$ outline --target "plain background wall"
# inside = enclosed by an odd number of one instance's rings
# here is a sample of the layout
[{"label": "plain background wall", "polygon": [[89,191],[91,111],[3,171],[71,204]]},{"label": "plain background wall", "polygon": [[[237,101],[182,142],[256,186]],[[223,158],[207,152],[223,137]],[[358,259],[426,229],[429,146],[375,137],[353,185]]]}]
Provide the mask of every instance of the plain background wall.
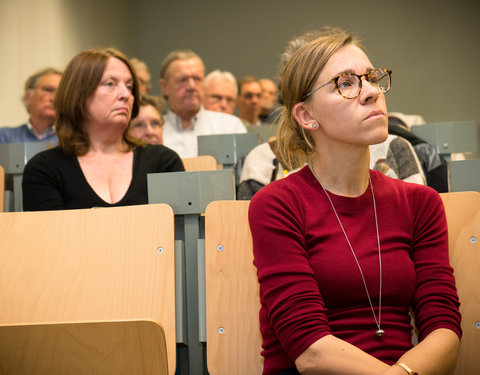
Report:
[{"label": "plain background wall", "polygon": [[115,46],[126,53],[134,55],[138,53],[138,29],[137,2],[128,0],[0,0],[0,118],[0,126],[17,126],[26,122],[28,115],[21,100],[25,80],[34,72],[47,66],[63,69],[75,54],[87,48]]},{"label": "plain background wall", "polygon": [[201,1],[185,0],[41,0],[0,0],[0,40],[2,53],[0,75],[0,125],[20,125],[27,117],[20,100],[24,80],[35,70],[47,65],[62,67],[81,49],[100,46],[114,46],[147,62],[153,77],[152,94],[160,94],[157,80],[161,62],[167,53],[176,48],[191,48],[203,57],[208,72],[214,69],[230,70],[239,78],[250,73],[259,77],[275,77],[279,54],[290,37],[325,24],[349,28],[361,36],[375,66],[392,68],[393,72],[393,87],[387,98],[389,110],[422,115],[427,121],[480,120],[479,90],[480,84],[480,28],[479,24],[480,2],[475,0],[442,1],[422,0],[296,0],[246,0],[228,1],[206,0]]}]

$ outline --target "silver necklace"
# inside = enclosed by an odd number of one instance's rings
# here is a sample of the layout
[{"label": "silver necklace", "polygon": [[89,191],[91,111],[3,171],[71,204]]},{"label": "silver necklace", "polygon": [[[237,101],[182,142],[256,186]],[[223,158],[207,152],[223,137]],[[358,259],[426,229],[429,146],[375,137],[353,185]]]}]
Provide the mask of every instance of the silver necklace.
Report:
[{"label": "silver necklace", "polygon": [[371,180],[369,175],[369,184],[372,196],[374,211],[375,222],[377,239],[378,248],[379,264],[379,296],[378,315],[378,319],[377,319],[363,273],[362,269],[351,244],[344,228],[341,222],[338,214],[328,193],[321,183],[317,175],[316,175],[312,162],[311,167],[313,173],[323,190],[330,203],[335,215],[344,235],[349,247],[358,267],[372,312],[377,328],[375,335],[379,337],[383,336],[385,332],[381,327],[381,311],[382,289],[382,272],[381,251],[379,235],[378,223],[376,205],[373,187]]}]

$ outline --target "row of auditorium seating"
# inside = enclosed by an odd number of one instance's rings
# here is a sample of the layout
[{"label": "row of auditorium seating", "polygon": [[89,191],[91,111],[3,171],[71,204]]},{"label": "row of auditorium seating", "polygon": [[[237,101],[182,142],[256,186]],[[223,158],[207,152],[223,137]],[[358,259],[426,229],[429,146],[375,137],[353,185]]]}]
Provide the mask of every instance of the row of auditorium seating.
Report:
[{"label": "row of auditorium seating", "polygon": [[[66,373],[85,374],[174,374],[176,369],[178,314],[176,315],[174,217],[173,209],[163,203],[140,206],[45,212],[0,213],[0,366],[0,374],[62,374]],[[213,201],[205,209],[204,291],[206,296],[206,358],[209,374],[262,374],[261,345],[258,317],[259,303],[257,278],[253,263],[252,244],[247,217],[249,201]],[[480,367],[478,348],[480,341],[480,250],[480,194],[476,192],[442,193],[447,215],[451,263],[454,268],[461,305],[463,337],[455,375],[474,374]],[[201,373],[190,367],[190,374]]]},{"label": "row of auditorium seating", "polygon": [[[480,168],[480,131],[476,122],[472,121],[456,122],[433,123],[422,125],[412,126],[411,130],[414,134],[430,143],[445,159],[449,160],[449,191],[480,191],[480,173],[476,173]],[[275,134],[276,130],[276,125],[263,125],[246,134],[227,134],[203,136],[198,136],[198,148],[200,157],[184,159],[184,163],[187,171],[211,170],[217,168],[233,168],[236,163],[254,147]],[[4,202],[5,211],[21,211],[21,180],[24,166],[29,159],[36,153],[51,146],[46,143],[31,143],[26,144],[0,145],[0,166],[4,167],[5,177],[1,179],[4,187],[0,186],[0,193],[7,188],[7,195],[1,198]],[[450,161],[450,154],[459,153],[468,155],[468,160]],[[212,157],[217,161],[215,167]]]},{"label": "row of auditorium seating", "polygon": [[[438,153],[444,157],[448,162],[448,192],[469,191],[480,191],[480,158],[480,132],[479,125],[474,121],[457,121],[455,122],[450,122],[432,123],[421,125],[412,126],[411,131],[417,136],[423,139],[434,147]],[[451,160],[451,155],[460,155],[468,160]]]},{"label": "row of auditorium seating", "polygon": [[[198,143],[199,157],[195,158],[187,158],[183,161],[187,171],[192,171],[209,170],[223,168],[233,168],[240,158],[260,143],[264,141],[276,133],[276,126],[272,125],[262,125],[246,134],[236,134],[205,136],[198,136]],[[4,168],[5,176],[2,180],[4,187],[0,186],[0,193],[5,203],[1,211],[22,211],[21,190],[21,185],[23,170],[27,161],[37,153],[53,146],[48,143],[39,142],[39,143],[5,144],[0,144],[0,165]],[[216,164],[212,163],[212,156],[216,160]],[[3,192],[6,188],[6,197]]]},{"label": "row of auditorium seating", "polygon": [[[172,207],[175,217],[175,243],[174,247],[175,267],[175,283],[176,287],[175,300],[177,323],[175,331],[176,341],[184,349],[178,352],[180,358],[176,366],[181,368],[181,374],[204,374],[201,364],[204,359],[204,342],[209,341],[206,351],[210,352],[212,340],[206,338],[213,333],[205,331],[206,311],[212,304],[205,301],[209,298],[205,293],[208,289],[205,285],[209,278],[210,272],[205,273],[205,258],[208,237],[205,237],[207,216],[203,217],[207,205],[213,201],[234,199],[234,183],[231,168],[231,158],[222,161],[209,156],[203,156],[192,159],[183,159],[188,172],[148,175],[149,203],[167,203]],[[239,145],[238,138],[245,135],[229,135],[232,141],[227,142],[223,139],[222,144],[228,144]],[[220,338],[225,338],[225,327],[219,326],[216,333],[222,332]],[[237,155],[239,154],[228,150],[223,155]],[[247,330],[245,331],[258,335],[258,331]],[[217,170],[219,164],[227,169]],[[20,168],[16,164],[12,168]],[[172,336],[170,331],[166,336]],[[221,309],[214,308],[215,312]],[[170,362],[169,369],[173,368]]]}]

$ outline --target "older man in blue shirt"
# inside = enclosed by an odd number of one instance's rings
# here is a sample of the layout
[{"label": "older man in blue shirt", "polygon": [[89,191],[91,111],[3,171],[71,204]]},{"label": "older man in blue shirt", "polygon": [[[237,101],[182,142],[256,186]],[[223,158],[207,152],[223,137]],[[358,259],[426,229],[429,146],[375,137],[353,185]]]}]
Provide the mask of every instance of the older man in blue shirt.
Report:
[{"label": "older man in blue shirt", "polygon": [[23,99],[26,109],[29,114],[29,118],[26,124],[16,127],[6,127],[0,128],[0,143],[15,143],[38,142],[50,142],[54,144],[58,143],[57,137],[55,133],[54,124],[55,114],[53,106],[53,101],[55,93],[60,81],[62,72],[53,68],[47,68],[37,72],[27,79]]}]

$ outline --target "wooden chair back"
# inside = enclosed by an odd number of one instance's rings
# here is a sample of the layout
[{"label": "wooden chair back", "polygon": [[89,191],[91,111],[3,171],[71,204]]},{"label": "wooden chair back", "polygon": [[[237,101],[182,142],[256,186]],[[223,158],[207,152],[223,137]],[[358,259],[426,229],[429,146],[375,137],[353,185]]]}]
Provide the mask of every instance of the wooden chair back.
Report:
[{"label": "wooden chair back", "polygon": [[191,171],[200,171],[217,170],[217,163],[214,157],[209,155],[204,155],[200,156],[187,158],[182,158],[183,163],[186,171],[190,172]]},{"label": "wooden chair back", "polygon": [[[176,366],[174,253],[174,216],[171,207],[161,204],[60,211],[0,213],[0,325],[4,326],[55,323],[77,323],[134,320],[150,320],[160,323],[165,333],[169,374],[174,374]],[[120,341],[118,345],[126,345],[126,341]]]},{"label": "wooden chair back", "polygon": [[20,374],[24,375],[47,374],[51,375],[72,374],[79,375],[102,374],[118,374],[167,375],[167,352],[164,332],[162,327],[154,321],[118,321],[79,323],[59,323],[0,326],[0,375]]},{"label": "wooden chair back", "polygon": [[205,229],[206,301],[207,364],[209,374],[261,375],[263,367],[263,361],[261,355],[261,345],[262,341],[259,326],[259,312],[260,308],[259,289],[253,258],[252,241],[247,217],[249,201],[215,201],[208,205],[205,214]]},{"label": "wooden chair back", "polygon": [[[212,375],[225,373],[240,374],[262,374],[261,346],[261,336],[259,331],[258,312],[260,307],[256,271],[253,262],[252,241],[247,218],[249,201],[217,201],[208,205],[205,215],[206,281],[207,361],[209,371]],[[445,207],[449,230],[450,261],[454,269],[461,306],[463,335],[455,375],[468,375],[476,373],[480,367],[480,357],[477,352],[480,344],[480,265],[480,193],[476,192],[441,193]]]},{"label": "wooden chair back", "polygon": [[460,309],[462,316],[462,327],[463,333],[455,375],[468,375],[477,373],[480,369],[480,358],[479,354],[480,342],[480,223],[480,192],[457,192],[441,194],[442,199],[445,207],[448,225],[450,262],[454,270],[458,292],[461,304]]}]

